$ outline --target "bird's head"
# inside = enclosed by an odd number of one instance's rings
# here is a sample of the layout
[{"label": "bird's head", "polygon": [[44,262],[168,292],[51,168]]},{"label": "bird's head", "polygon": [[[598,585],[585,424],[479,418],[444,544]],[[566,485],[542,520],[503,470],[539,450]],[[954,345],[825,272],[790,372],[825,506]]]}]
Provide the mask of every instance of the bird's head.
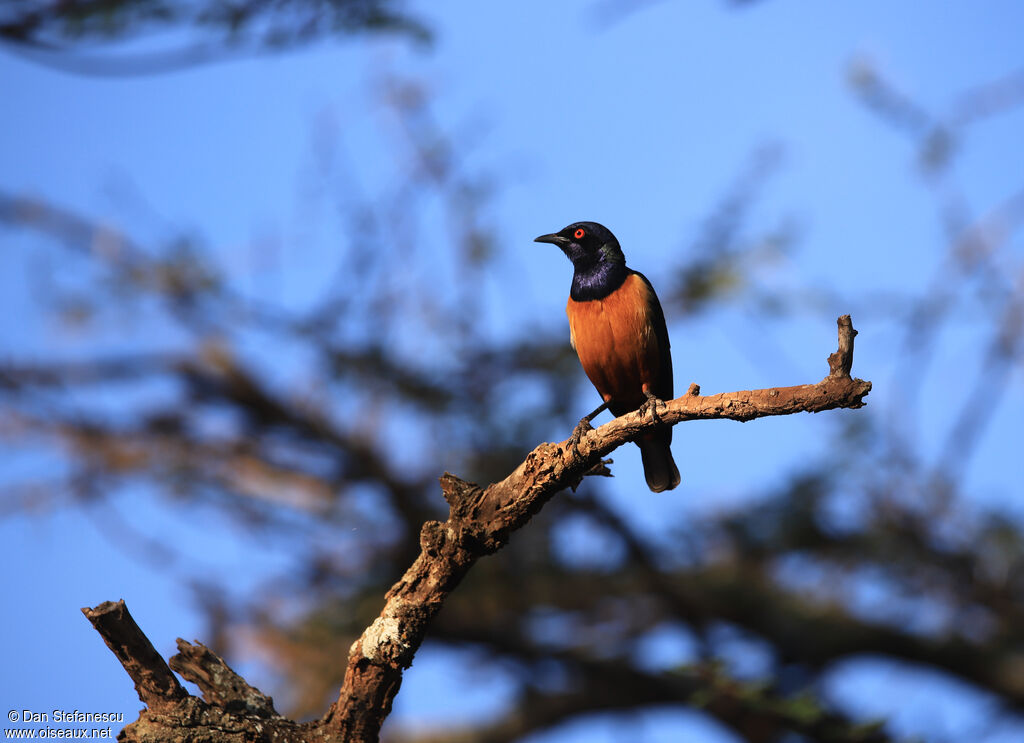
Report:
[{"label": "bird's head", "polygon": [[535,242],[544,242],[556,245],[561,249],[577,268],[586,268],[603,263],[610,264],[625,264],[625,259],[618,241],[609,229],[596,222],[574,222],[556,233],[543,235],[535,238]]}]

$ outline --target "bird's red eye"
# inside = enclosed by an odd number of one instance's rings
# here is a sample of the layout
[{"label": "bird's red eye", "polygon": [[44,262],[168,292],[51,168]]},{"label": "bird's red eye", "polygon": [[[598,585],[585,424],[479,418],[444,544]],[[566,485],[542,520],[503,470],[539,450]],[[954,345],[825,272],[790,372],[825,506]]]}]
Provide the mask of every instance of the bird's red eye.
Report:
[{"label": "bird's red eye", "polygon": [[585,234],[585,230],[582,228],[577,228],[574,233],[574,238],[578,239],[582,238]]}]

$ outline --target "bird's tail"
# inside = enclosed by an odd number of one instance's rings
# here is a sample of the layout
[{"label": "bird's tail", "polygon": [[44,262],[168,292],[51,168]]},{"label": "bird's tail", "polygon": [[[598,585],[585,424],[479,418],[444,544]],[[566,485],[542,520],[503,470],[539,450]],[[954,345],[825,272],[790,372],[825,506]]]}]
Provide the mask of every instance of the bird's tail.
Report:
[{"label": "bird's tail", "polygon": [[651,491],[660,492],[673,489],[680,483],[680,475],[671,453],[670,445],[663,435],[655,433],[640,439],[636,442],[640,449],[646,481]]}]

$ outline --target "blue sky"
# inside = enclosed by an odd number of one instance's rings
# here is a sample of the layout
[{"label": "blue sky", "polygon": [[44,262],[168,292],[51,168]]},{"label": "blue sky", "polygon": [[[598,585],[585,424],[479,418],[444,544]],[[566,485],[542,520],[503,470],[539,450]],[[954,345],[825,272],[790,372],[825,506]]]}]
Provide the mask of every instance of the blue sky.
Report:
[{"label": "blue sky", "polygon": [[[194,229],[245,291],[298,307],[315,292],[336,250],[328,197],[309,193],[325,141],[354,167],[356,187],[370,195],[388,187],[394,139],[380,133],[392,124],[374,102],[374,84],[386,75],[413,76],[431,89],[439,122],[450,130],[483,130],[464,154],[466,167],[508,174],[492,210],[502,254],[486,289],[493,332],[514,335],[526,327],[561,327],[571,269],[560,252],[535,246],[531,238],[579,219],[597,219],[616,232],[631,264],[658,285],[659,272],[682,262],[681,251],[758,146],[779,146],[783,163],[758,200],[750,222],[763,228],[790,220],[800,232],[798,251],[763,277],[781,286],[827,283],[853,298],[928,286],[943,244],[934,198],[924,183],[908,140],[859,104],[846,79],[851,62],[866,58],[931,111],[947,112],[957,92],[1020,68],[1024,7],[1012,2],[905,4],[878,2],[814,4],[767,0],[735,8],[726,2],[652,3],[608,20],[611,2],[414,4],[436,32],[436,44],[427,50],[394,40],[347,41],[298,53],[226,62],[158,76],[107,78],[74,76],[0,52],[0,189],[44,197],[127,228],[144,240],[165,237],[170,226]],[[104,515],[73,510],[10,516],[0,522],[0,553],[8,566],[0,650],[6,660],[0,695],[10,708],[125,710],[130,720],[139,706],[127,677],[76,608],[124,596],[138,622],[166,656],[178,635],[191,639],[203,629],[175,572],[129,558],[104,533]],[[834,420],[803,416],[739,426],[723,423],[675,433],[694,460],[680,463],[688,493],[631,505],[647,527],[741,501],[752,488],[780,478],[819,449]],[[753,364],[740,347],[758,332],[757,319],[737,312],[680,324],[671,319],[677,388],[697,380],[706,392],[808,382],[823,377],[841,306],[824,306],[819,315],[792,322],[777,340],[784,354]],[[0,350],[7,358],[72,357],[92,347],[28,312],[34,287],[25,278],[36,238],[4,234],[6,269],[0,277]],[[1020,187],[1022,111],[974,127],[954,168],[971,208],[984,211]],[[967,476],[987,504],[1014,509],[1007,499],[1024,475],[1017,447],[1022,391],[1017,383]],[[853,318],[860,332],[854,373],[877,382],[869,403],[885,405],[896,339],[881,313]],[[446,658],[425,657],[410,672],[395,712],[402,720],[448,706],[429,691],[447,674],[465,674]],[[251,549],[212,517],[208,531],[188,535],[223,573],[247,564]],[[972,331],[969,322],[942,345],[938,373],[928,379],[921,399],[937,400],[960,378]],[[143,499],[116,505],[131,520],[174,519],[161,505]],[[657,715],[647,739],[696,724],[693,715]],[[617,478],[639,477],[639,457],[622,451]],[[944,415],[925,405],[921,428],[926,441]],[[274,261],[260,260],[252,244],[275,244]],[[852,697],[870,698],[878,677],[865,683]]]}]

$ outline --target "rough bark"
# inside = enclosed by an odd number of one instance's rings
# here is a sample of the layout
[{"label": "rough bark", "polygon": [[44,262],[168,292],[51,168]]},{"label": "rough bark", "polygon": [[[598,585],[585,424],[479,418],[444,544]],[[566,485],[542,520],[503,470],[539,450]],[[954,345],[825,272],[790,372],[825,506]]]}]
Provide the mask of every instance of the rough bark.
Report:
[{"label": "rough bark", "polygon": [[123,600],[116,602],[108,601],[94,608],[81,608],[83,612],[125,669],[133,681],[140,700],[154,711],[172,709],[188,695],[168,666],[132,618]]},{"label": "rough bark", "polygon": [[190,742],[211,739],[233,741],[375,741],[401,684],[403,670],[410,666],[432,620],[450,594],[479,558],[497,551],[557,492],[578,485],[585,475],[603,473],[602,457],[655,425],[707,419],[751,420],[760,417],[861,407],[872,383],[850,377],[855,333],[848,314],[839,318],[839,348],[828,359],[830,373],[816,384],[700,396],[698,385],[691,385],[686,394],[646,414],[630,413],[585,434],[575,448],[567,441],[539,444],[507,478],[484,488],[447,473],[441,477],[441,491],[450,508],[448,520],[424,522],[420,535],[420,553],[400,580],[386,593],[383,611],[350,648],[346,674],[338,699],[321,720],[299,725],[276,714],[271,699],[249,685],[208,649],[179,640],[180,654],[171,659],[171,667],[201,687],[203,700],[187,694],[128,614],[123,601],[83,610],[125,667],[148,709],[121,733],[121,740]]}]

